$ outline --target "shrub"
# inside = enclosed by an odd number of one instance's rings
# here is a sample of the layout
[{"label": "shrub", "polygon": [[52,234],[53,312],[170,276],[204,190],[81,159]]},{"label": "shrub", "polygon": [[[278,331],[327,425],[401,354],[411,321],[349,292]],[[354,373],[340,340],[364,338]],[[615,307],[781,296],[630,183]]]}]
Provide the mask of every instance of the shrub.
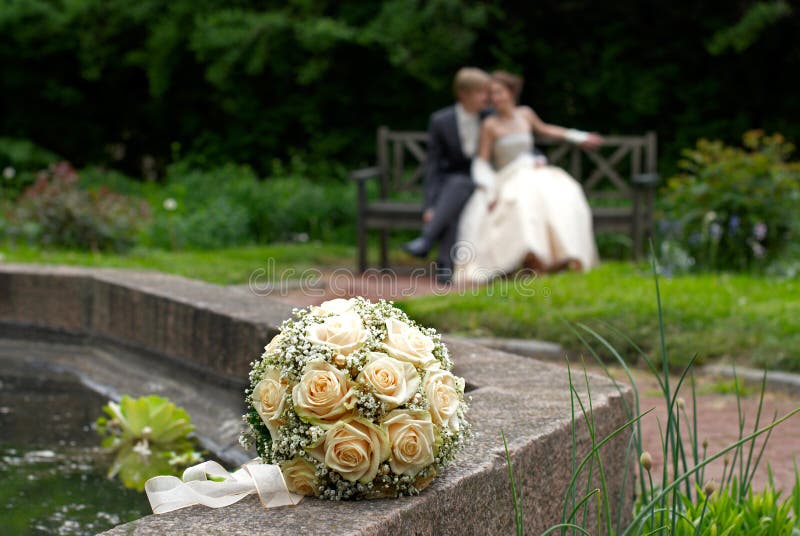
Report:
[{"label": "shrub", "polygon": [[36,145],[29,141],[11,138],[0,138],[0,184],[0,199],[15,200],[23,190],[35,182],[37,172],[47,168],[61,159],[57,155]]},{"label": "shrub", "polygon": [[7,209],[6,233],[12,237],[45,246],[55,246],[81,249],[122,251],[135,244],[137,232],[143,228],[149,218],[149,207],[144,201],[122,195],[105,188],[92,191],[81,190],[78,186],[78,175],[68,162],[62,162],[38,174],[36,182],[25,190],[14,205]]},{"label": "shrub", "polygon": [[797,204],[800,199],[800,163],[786,161],[795,148],[779,134],[767,136],[761,131],[753,130],[743,136],[744,148],[726,146],[722,143],[700,140],[694,149],[685,150],[679,165],[682,172],[668,181],[663,198],[664,217],[660,229],[665,239],[662,245],[662,254],[674,260],[673,264],[704,269],[761,269],[785,254],[787,246],[800,235],[800,225],[796,217]]},{"label": "shrub", "polygon": [[250,243],[269,243],[279,241],[318,239],[328,241],[349,240],[352,235],[355,216],[354,189],[345,184],[335,183],[320,184],[298,175],[276,176],[261,181],[249,166],[228,165],[205,171],[193,169],[184,164],[170,166],[165,186],[150,198],[155,210],[153,226],[150,234],[151,245],[169,248],[181,248],[185,247],[210,248]]}]

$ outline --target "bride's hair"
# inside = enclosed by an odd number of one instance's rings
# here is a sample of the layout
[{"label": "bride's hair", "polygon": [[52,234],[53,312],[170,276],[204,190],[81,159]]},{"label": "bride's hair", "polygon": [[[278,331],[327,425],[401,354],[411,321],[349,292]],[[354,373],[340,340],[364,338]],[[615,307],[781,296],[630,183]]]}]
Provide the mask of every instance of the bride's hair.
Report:
[{"label": "bride's hair", "polygon": [[507,71],[497,70],[492,73],[491,76],[492,80],[498,82],[507,88],[512,94],[515,100],[519,99],[524,83],[524,79]]}]

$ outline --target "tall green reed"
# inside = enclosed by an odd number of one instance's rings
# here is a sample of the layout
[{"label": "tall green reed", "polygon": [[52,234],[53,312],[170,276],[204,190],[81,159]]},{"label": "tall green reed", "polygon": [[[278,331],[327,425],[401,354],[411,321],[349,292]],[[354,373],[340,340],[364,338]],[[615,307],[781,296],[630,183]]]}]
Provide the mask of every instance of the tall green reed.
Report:
[{"label": "tall green reed", "polygon": [[[729,508],[737,507],[744,510],[754,497],[771,497],[769,488],[761,496],[752,494],[752,482],[773,429],[799,412],[799,407],[779,418],[776,413],[768,424],[762,426],[762,414],[766,384],[766,372],[762,379],[757,413],[751,431],[746,432],[746,420],[741,403],[742,393],[736,388],[738,439],[714,454],[709,454],[707,441],[700,442],[697,413],[697,390],[693,367],[698,355],[693,356],[672,386],[665,335],[663,307],[655,257],[651,254],[651,267],[655,289],[660,342],[659,359],[653,359],[628,337],[612,326],[604,327],[631,345],[656,380],[667,411],[666,424],[657,419],[663,465],[659,479],[653,480],[651,455],[644,447],[641,420],[653,410],[641,411],[639,390],[630,367],[617,349],[597,331],[584,324],[567,325],[619,391],[627,418],[624,424],[602,439],[598,437],[594,416],[589,378],[583,362],[583,379],[586,403],[581,397],[568,359],[567,368],[571,401],[571,478],[564,496],[561,520],[543,533],[640,535],[645,534],[701,534],[709,515],[735,514],[721,509],[716,500],[709,503],[709,498],[718,486],[720,501]],[[628,439],[620,495],[615,498],[610,496],[600,450],[612,440],[627,435]],[[796,483],[791,497],[779,506],[774,501],[776,516],[791,508],[794,513],[794,522],[800,527],[800,476],[795,463]],[[625,398],[625,387],[616,380],[602,355],[602,350],[623,370],[633,390],[632,404]],[[638,468],[637,499],[632,520],[626,521],[628,481],[637,477],[631,470],[632,465]],[[522,504],[518,499],[507,447],[506,454],[513,492],[517,535],[523,534]],[[706,466],[724,457],[724,471],[719,484],[706,480]],[[578,426],[582,423],[588,433],[590,444],[589,452],[581,457],[578,451]],[[690,411],[680,394],[687,381],[692,401]],[[590,514],[594,514],[593,533],[588,529]],[[585,478],[585,486],[578,486],[580,478]],[[737,386],[739,381],[734,367],[734,381]],[[759,449],[756,441],[763,438]]]}]

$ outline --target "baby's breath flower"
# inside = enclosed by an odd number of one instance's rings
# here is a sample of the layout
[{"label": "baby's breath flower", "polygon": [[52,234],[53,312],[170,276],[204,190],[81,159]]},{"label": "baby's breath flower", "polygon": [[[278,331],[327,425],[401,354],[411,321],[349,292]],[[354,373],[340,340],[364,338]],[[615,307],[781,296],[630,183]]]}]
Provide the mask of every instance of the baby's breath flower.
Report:
[{"label": "baby's breath flower", "polygon": [[[453,427],[437,427],[438,447],[434,453],[434,462],[413,477],[394,474],[388,461],[382,462],[374,480],[367,482],[351,482],[321,461],[310,456],[308,449],[319,449],[324,443],[329,425],[314,425],[301,419],[294,408],[291,388],[298,383],[312,362],[323,361],[334,366],[353,383],[353,405],[346,417],[365,419],[378,428],[389,409],[405,411],[430,411],[430,404],[426,397],[421,381],[418,390],[397,408],[390,408],[365,384],[358,381],[359,376],[370,361],[372,352],[384,352],[387,338],[387,320],[396,319],[430,339],[433,344],[431,353],[442,370],[450,371],[454,367],[448,351],[436,330],[418,325],[392,303],[383,300],[373,303],[363,298],[354,298],[307,309],[294,309],[291,317],[282,323],[279,336],[270,343],[260,358],[252,361],[249,376],[250,384],[244,392],[249,412],[243,417],[246,427],[240,438],[241,444],[247,448],[254,446],[265,463],[280,464],[300,457],[315,467],[319,496],[328,500],[414,495],[448,464],[452,463],[456,455],[468,442],[472,430],[464,417],[469,406],[461,393],[456,413],[459,425],[457,430]],[[330,345],[321,340],[312,343],[307,334],[311,327],[343,312],[357,314],[363,324],[359,346],[346,355],[337,352],[335,343]],[[278,417],[277,437],[273,438],[253,406],[252,391],[272,368],[279,370],[281,383],[287,385],[284,409]],[[422,380],[426,371],[417,370]]]}]

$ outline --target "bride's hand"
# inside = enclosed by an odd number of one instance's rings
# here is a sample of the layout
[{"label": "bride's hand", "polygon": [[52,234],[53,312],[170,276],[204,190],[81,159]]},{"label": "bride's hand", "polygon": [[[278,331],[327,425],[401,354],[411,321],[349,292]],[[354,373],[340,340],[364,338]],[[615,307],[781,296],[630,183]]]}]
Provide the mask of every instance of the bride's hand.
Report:
[{"label": "bride's hand", "polygon": [[579,145],[584,148],[593,150],[598,148],[602,146],[605,140],[600,134],[592,132],[588,134],[588,138]]}]

